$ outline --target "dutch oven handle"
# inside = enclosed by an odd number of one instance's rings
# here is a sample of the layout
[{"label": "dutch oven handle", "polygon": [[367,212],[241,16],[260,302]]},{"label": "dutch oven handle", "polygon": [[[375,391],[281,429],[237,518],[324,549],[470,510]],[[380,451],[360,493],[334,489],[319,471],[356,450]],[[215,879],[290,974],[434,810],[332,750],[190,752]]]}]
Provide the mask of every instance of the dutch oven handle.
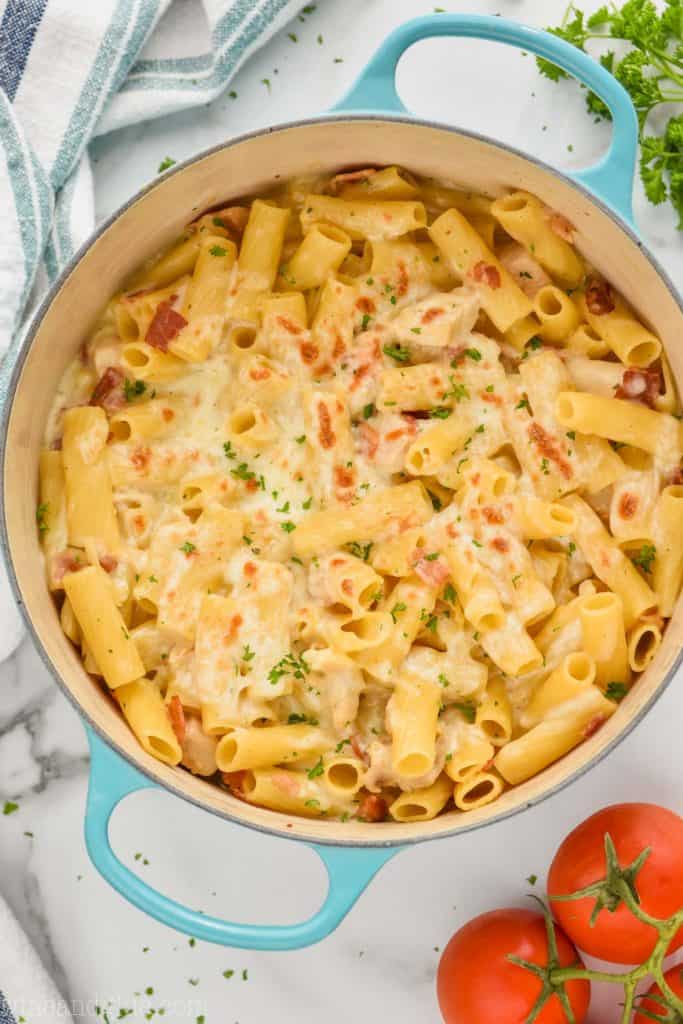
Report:
[{"label": "dutch oven handle", "polygon": [[191,909],[163,895],[143,881],[120,860],[112,849],[109,838],[110,817],[119,802],[133,792],[148,788],[157,788],[157,784],[137,770],[107,745],[91,728],[86,726],[91,752],[91,768],[85,822],[85,840],[91,860],[104,879],[132,904],[168,926],[202,940],[234,947],[263,950],[290,950],[312,945],[325,937],[338,926],[380,868],[401,847],[346,847],[309,844],[322,859],[328,874],[328,893],[319,911],[306,921],[292,925],[264,926],[229,922]]},{"label": "dutch oven handle", "polygon": [[484,39],[514,46],[549,60],[573,76],[597,94],[608,106],[613,118],[613,133],[610,147],[606,155],[594,166],[572,173],[571,177],[586,187],[618,213],[627,223],[632,223],[632,193],[638,142],[638,125],[636,113],[627,92],[607,70],[585,53],[563,40],[549,33],[495,16],[449,13],[439,13],[413,19],[396,28],[382,43],[350,90],[332,111],[408,113],[396,91],[395,78],[398,61],[411,45],[426,38],[448,36]]}]

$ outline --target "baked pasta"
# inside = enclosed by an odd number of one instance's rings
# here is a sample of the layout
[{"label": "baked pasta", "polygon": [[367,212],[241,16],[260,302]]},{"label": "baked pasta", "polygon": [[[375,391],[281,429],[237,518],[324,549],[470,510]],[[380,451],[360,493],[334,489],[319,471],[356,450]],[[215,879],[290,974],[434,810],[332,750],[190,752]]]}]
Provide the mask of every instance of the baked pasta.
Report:
[{"label": "baked pasta", "polygon": [[141,267],[112,301],[62,379],[46,429],[37,517],[48,577],[64,631],[82,655],[84,668],[108,689],[144,750],[162,761],[212,779],[247,801],[288,814],[341,819],[416,821],[483,806],[557,760],[604,724],[654,655],[678,595],[683,573],[680,409],[660,341],[572,245],[572,225],[525,191],[491,197],[460,191],[389,166],[291,182],[264,197],[236,202],[198,217],[171,248]]}]

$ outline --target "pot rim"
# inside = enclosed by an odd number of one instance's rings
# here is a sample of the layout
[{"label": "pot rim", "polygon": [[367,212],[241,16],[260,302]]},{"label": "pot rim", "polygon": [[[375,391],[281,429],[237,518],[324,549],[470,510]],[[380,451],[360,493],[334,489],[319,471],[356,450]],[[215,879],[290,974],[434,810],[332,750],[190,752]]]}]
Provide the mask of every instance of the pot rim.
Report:
[{"label": "pot rim", "polygon": [[8,537],[5,503],[5,465],[8,425],[17,391],[17,384],[34,339],[56,296],[97,239],[117,220],[142,198],[169,178],[182,173],[191,166],[219,152],[258,137],[323,123],[363,122],[388,122],[435,129],[471,139],[508,152],[556,177],[577,191],[609,217],[636,246],[653,267],[683,314],[683,298],[668,274],[640,237],[634,226],[630,225],[601,198],[570,174],[514,146],[499,141],[487,135],[437,121],[413,116],[373,111],[327,113],[280,123],[240,134],[202,150],[177,164],[139,189],[100,223],[79,247],[51,285],[24,329],[10,346],[5,356],[0,397],[0,541],[11,589],[30,635],[44,665],[85,725],[132,767],[156,785],[202,810],[238,825],[281,838],[324,846],[376,848],[408,845],[449,838],[496,824],[538,805],[576,781],[602,761],[644,718],[668,687],[683,661],[683,647],[650,698],[605,747],[568,776],[522,804],[468,825],[465,819],[452,829],[433,834],[420,834],[395,840],[385,837],[374,840],[317,836],[313,838],[289,832],[283,827],[264,825],[248,821],[229,811],[210,806],[181,787],[159,779],[153,772],[123,749],[84,709],[57,670],[44,647],[23,600],[16,575]]}]

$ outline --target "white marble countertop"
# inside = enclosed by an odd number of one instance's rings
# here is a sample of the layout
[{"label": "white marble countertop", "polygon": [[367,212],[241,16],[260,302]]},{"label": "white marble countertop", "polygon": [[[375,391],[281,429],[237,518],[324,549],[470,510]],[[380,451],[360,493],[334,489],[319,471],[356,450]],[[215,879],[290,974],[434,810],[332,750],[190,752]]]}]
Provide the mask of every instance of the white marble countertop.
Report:
[{"label": "white marble countertop", "polygon": [[[683,812],[681,723],[683,679],[675,680],[646,719],[606,760],[561,794],[503,824],[460,838],[419,846],[399,855],[383,870],[336,933],[315,948],[285,954],[246,952],[190,942],[129,906],[94,872],[85,850],[82,828],[88,769],[85,735],[79,720],[26,640],[14,657],[0,668],[0,800],[16,800],[20,810],[0,820],[0,888],[28,931],[79,1021],[98,1022],[96,1003],[114,1020],[121,1009],[134,1009],[128,1021],[144,1021],[147,1011],[165,1006],[168,1023],[205,1019],[206,1024],[347,1024],[391,1020],[399,1024],[436,1024],[439,1018],[433,983],[440,948],[467,918],[493,907],[523,902],[530,873],[542,878],[556,844],[574,823],[602,805],[626,799],[655,800]],[[343,93],[386,32],[406,18],[434,10],[428,0],[323,0],[303,24],[295,24],[296,44],[283,32],[252,60],[233,83],[236,99],[226,96],[200,110],[133,128],[100,140],[94,149],[97,212],[104,217],[153,176],[162,157],[183,158],[230,135],[326,109]],[[324,894],[324,872],[311,851],[226,824],[166,794],[147,792],[129,798],[114,815],[115,848],[135,869],[169,895],[212,913],[259,923],[284,923],[308,917]],[[416,113],[486,132],[561,166],[589,163],[605,145],[609,130],[584,116],[579,91],[540,80],[531,59],[492,45],[441,40],[420,44],[402,61],[399,92]],[[637,217],[642,234],[675,279],[683,279],[683,248],[670,211],[649,208],[637,191]],[[497,13],[538,25],[558,22],[565,0],[485,0],[467,3],[441,2],[447,9]],[[595,1002],[592,1024],[616,1020],[615,1004],[602,997]],[[186,14],[190,25],[194,3],[188,0]]]}]

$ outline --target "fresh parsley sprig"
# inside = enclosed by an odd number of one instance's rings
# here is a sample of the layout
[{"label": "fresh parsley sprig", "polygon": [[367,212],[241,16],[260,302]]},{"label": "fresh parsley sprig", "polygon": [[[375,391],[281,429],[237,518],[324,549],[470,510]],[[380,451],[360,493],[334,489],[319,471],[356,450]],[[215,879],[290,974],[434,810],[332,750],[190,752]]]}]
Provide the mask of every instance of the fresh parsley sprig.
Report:
[{"label": "fresh parsley sprig", "polygon": [[[618,40],[631,46],[620,59],[611,50],[600,57],[600,62],[624,87],[632,98],[640,123],[640,172],[645,192],[650,202],[658,206],[668,199],[678,215],[678,229],[683,231],[683,114],[671,114],[660,134],[645,134],[645,125],[650,113],[663,104],[683,102],[683,0],[665,0],[665,8],[659,12],[653,0],[627,0],[623,4],[613,3],[603,6],[588,16],[571,2],[560,25],[548,31],[584,51],[589,40]],[[570,76],[547,59],[536,58],[539,71],[553,82]],[[599,118],[610,118],[610,111],[596,94],[588,91],[586,99],[589,112]]]}]

